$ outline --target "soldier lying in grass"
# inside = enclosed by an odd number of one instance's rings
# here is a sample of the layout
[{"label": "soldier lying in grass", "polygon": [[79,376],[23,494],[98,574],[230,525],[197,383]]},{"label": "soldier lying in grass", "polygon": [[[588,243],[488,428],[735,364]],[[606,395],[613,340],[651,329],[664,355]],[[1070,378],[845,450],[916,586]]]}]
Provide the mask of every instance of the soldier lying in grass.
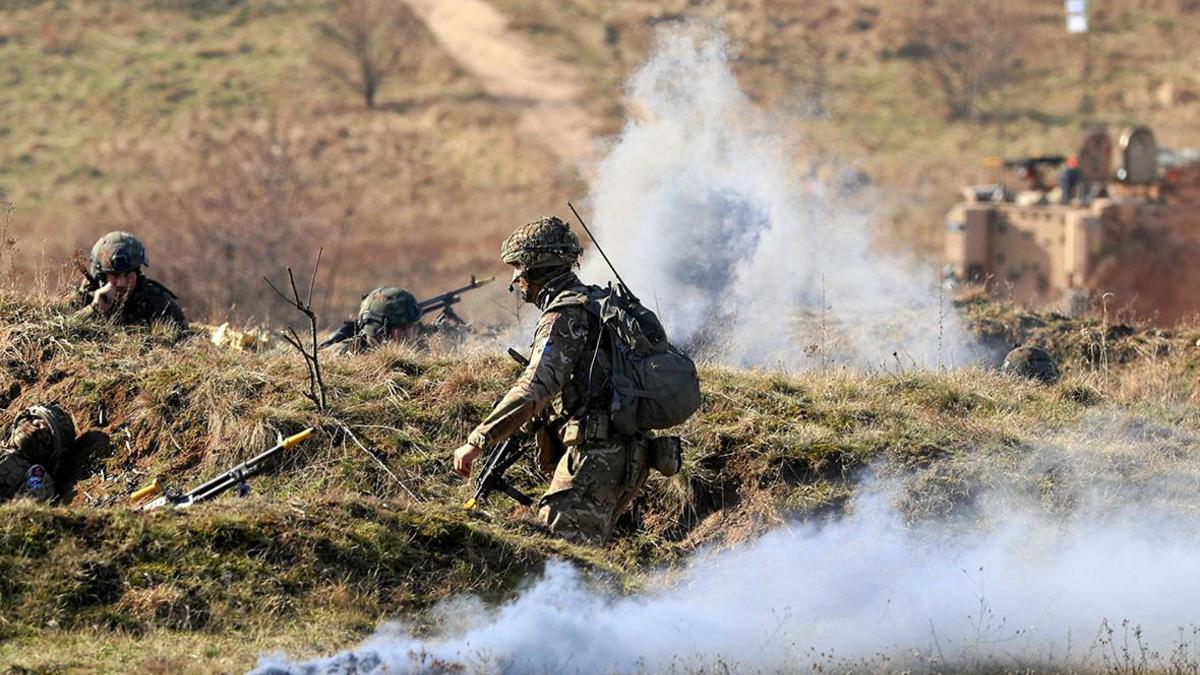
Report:
[{"label": "soldier lying in grass", "polygon": [[78,291],[78,315],[102,317],[123,326],[134,325],[148,325],[160,321],[166,321],[182,334],[188,330],[188,322],[173,293],[160,283],[144,276],[141,268],[149,264],[144,246],[137,238],[127,232],[113,231],[101,237],[92,248],[87,278]]},{"label": "soldier lying in grass", "polygon": [[18,414],[4,448],[0,449],[0,501],[22,496],[28,496],[45,502],[56,498],[55,476],[75,443],[75,427],[71,416],[55,403],[43,406],[32,406]]}]

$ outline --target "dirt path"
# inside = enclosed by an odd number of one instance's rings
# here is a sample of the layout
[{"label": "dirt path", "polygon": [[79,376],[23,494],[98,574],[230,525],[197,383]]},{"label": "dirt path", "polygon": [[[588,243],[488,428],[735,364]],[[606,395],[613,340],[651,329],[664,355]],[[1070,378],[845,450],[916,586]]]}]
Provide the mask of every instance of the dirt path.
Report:
[{"label": "dirt path", "polygon": [[406,0],[452,57],[469,72],[479,78],[488,93],[520,106],[520,127],[523,132],[539,140],[565,163],[586,175],[591,173],[599,156],[599,145],[594,138],[591,119],[580,104],[582,90],[577,73],[568,65],[539,54],[524,36],[508,28],[506,17],[484,0]]}]

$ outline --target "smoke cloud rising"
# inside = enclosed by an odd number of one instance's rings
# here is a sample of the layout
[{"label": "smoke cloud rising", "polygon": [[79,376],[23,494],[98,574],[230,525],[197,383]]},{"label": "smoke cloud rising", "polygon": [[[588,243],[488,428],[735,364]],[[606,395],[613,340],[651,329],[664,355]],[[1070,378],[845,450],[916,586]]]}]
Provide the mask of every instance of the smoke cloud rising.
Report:
[{"label": "smoke cloud rising", "polygon": [[644,593],[619,597],[592,587],[572,565],[549,563],[543,577],[513,602],[491,609],[470,598],[447,602],[439,611],[452,618],[444,635],[418,640],[400,626],[389,626],[354,651],[300,666],[265,657],[259,672],[417,672],[434,670],[433,664],[462,664],[468,672],[694,672],[721,664],[742,672],[783,672],[864,662],[873,669],[996,667],[1107,667],[1133,664],[1199,663],[1195,626],[1200,625],[1200,577],[1194,573],[1200,554],[1200,517],[1196,508],[1197,466],[1178,457],[1182,448],[1196,449],[1196,438],[1114,413],[1111,418],[1090,420],[1091,432],[1053,438],[1029,449],[1029,458],[1016,472],[985,465],[963,467],[991,487],[952,518],[914,522],[903,513],[913,498],[910,478],[880,466],[880,476],[863,485],[847,516],[826,524],[791,524],[740,548],[696,557],[685,569],[653,579]]},{"label": "smoke cloud rising", "polygon": [[[794,158],[784,156],[786,142],[744,96],[729,65],[726,42],[716,35],[698,41],[688,30],[661,33],[657,53],[632,79],[628,93],[639,118],[630,121],[598,171],[591,198],[597,236],[625,280],[663,318],[674,341],[720,361],[736,365],[808,368],[838,363],[869,367],[892,364],[895,352],[905,366],[961,365],[976,358],[977,348],[938,291],[935,273],[872,249],[869,214],[843,205],[838,186],[820,184],[810,177],[796,175]],[[583,268],[588,280],[612,278],[600,256],[591,255]]]},{"label": "smoke cloud rising", "polygon": [[[441,672],[449,663],[469,672],[694,672],[698,671],[785,672],[840,665],[865,670],[1119,666],[1200,662],[1194,626],[1200,624],[1200,519],[1196,438],[1113,411],[1084,425],[1085,432],[1054,435],[1012,451],[1026,460],[967,455],[952,466],[971,483],[970,497],[946,515],[931,516],[921,505],[963,498],[929,493],[942,484],[879,465],[842,516],[824,523],[793,523],[735,549],[697,554],[682,568],[651,577],[645,590],[628,597],[600,588],[567,562],[554,562],[516,599],[497,607],[468,596],[452,599],[438,608],[444,630],[425,638],[395,623],[350,652],[299,665],[277,655],[260,659],[259,673]],[[598,235],[627,281],[665,320],[677,341],[706,346],[717,358],[734,364],[812,366],[803,346],[815,337],[793,317],[817,318],[842,340],[829,361],[874,367],[897,353],[924,366],[972,359],[975,349],[956,317],[942,305],[931,274],[871,250],[867,216],[800,189],[778,152],[778,139],[763,128],[735,82],[721,40],[694,41],[681,32],[664,36],[657,56],[632,80],[631,96],[648,114],[630,123],[600,170],[591,201]],[[590,259],[583,274],[591,281],[605,276],[602,260]],[[733,332],[713,332],[713,325],[735,325]]]}]

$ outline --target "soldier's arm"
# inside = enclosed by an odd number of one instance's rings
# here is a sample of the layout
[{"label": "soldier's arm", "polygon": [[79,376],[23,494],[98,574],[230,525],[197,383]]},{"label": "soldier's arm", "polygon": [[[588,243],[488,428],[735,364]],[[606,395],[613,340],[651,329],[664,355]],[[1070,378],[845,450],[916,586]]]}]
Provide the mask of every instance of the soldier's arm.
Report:
[{"label": "soldier's arm", "polygon": [[88,308],[92,303],[94,299],[94,293],[101,286],[90,278],[84,278],[80,284],[70,296],[71,300],[70,305],[75,309],[77,314]]},{"label": "soldier's arm", "polygon": [[189,323],[180,305],[174,299],[168,300],[168,305],[164,314],[171,322],[175,324],[179,331],[186,333],[189,329]]},{"label": "soldier's arm", "polygon": [[343,322],[336,332],[320,344],[319,348],[324,349],[328,348],[351,339],[357,332],[357,325],[355,321],[349,320]]},{"label": "soldier's arm", "polygon": [[536,331],[529,364],[513,386],[485,419],[468,437],[468,444],[481,449],[487,450],[511,435],[533,418],[564,388],[577,361],[587,352],[587,316],[582,308],[572,307],[545,313],[540,320]]}]

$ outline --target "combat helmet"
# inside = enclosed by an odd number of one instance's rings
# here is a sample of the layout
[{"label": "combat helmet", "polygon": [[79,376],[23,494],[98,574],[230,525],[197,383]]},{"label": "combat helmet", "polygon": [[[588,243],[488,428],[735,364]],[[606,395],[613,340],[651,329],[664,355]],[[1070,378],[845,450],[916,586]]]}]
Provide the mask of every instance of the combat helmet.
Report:
[{"label": "combat helmet", "polygon": [[53,452],[58,453],[72,446],[76,439],[76,429],[71,415],[56,403],[52,403],[45,405],[35,405],[27,408],[18,414],[13,425],[14,434],[24,418],[37,417],[46,421],[49,425],[53,444]]},{"label": "combat helmet", "polygon": [[117,273],[135,271],[149,264],[145,248],[141,241],[132,234],[121,231],[112,231],[100,238],[92,248],[90,258],[90,272],[95,278],[105,273]]},{"label": "combat helmet", "polygon": [[580,242],[567,223],[554,216],[545,216],[520,227],[507,237],[501,247],[501,259],[506,264],[520,263],[526,270],[574,265],[582,253],[582,248]]},{"label": "combat helmet", "polygon": [[1023,377],[1049,384],[1056,382],[1059,378],[1059,373],[1053,357],[1044,349],[1034,346],[1020,346],[1010,351],[1005,357],[1001,370]]},{"label": "combat helmet", "polygon": [[393,287],[380,287],[369,292],[363,296],[359,311],[358,320],[359,329],[364,335],[377,336],[392,328],[401,328],[417,322],[421,313],[414,295],[405,290]]}]

